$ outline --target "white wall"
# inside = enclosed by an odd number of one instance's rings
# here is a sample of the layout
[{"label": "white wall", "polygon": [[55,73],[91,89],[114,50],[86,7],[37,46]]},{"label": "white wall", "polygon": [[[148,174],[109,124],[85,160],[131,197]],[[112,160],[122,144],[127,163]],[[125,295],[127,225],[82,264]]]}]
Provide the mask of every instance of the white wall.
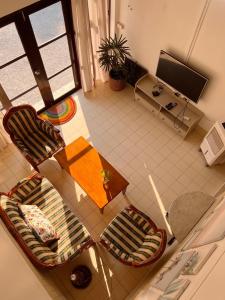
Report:
[{"label": "white wall", "polygon": [[0,0],[0,17],[2,17],[7,15],[22,8],[31,4],[40,0]]},{"label": "white wall", "polygon": [[212,0],[209,6],[208,10],[191,55],[190,58],[190,62],[193,66],[197,66],[201,69],[205,71],[209,78],[209,84],[203,95],[202,99],[197,106],[206,114],[206,116],[213,121],[217,120],[221,120],[225,121],[225,31],[224,33],[225,25],[225,1],[217,0]]},{"label": "white wall", "polygon": [[[208,86],[199,102],[197,106],[205,113],[205,117],[201,123],[202,127],[208,129],[214,120],[225,120],[225,89],[223,83],[225,79],[224,57],[225,49],[225,34],[222,32],[225,27],[225,19],[224,15],[225,7],[225,1],[219,0],[132,0],[114,0],[116,5],[114,14],[117,22],[124,24],[124,29],[119,28],[119,32],[125,34],[128,39],[132,54],[135,59],[149,70],[149,72],[154,74],[157,66],[159,51],[163,49],[174,54],[179,58],[185,60],[190,49],[191,43],[203,9],[206,2],[210,2],[208,9],[193,48],[188,62],[194,67],[206,74],[210,80]],[[39,0],[20,0],[14,1],[10,0],[6,1],[1,0],[0,3],[0,17],[22,8],[37,1]]]},{"label": "white wall", "polygon": [[21,254],[12,238],[9,235],[6,229],[1,220],[0,221],[0,275],[0,288],[1,294],[0,298],[6,300],[20,300],[24,299],[41,300],[50,300],[52,299],[40,282]]},{"label": "white wall", "polygon": [[[125,34],[128,40],[132,55],[137,61],[148,69],[150,73],[155,74],[160,50],[163,49],[185,61],[191,46],[192,41],[207,0],[115,0],[117,7],[117,21],[124,25],[124,29],[118,28],[119,32]],[[225,79],[225,61],[224,57],[225,49],[225,34],[223,34],[223,28],[225,28],[225,1],[215,0],[211,0],[210,4],[190,56],[189,63],[198,70],[206,75],[210,78],[209,84],[197,106],[204,112],[206,116],[201,123],[202,127],[208,130],[213,121],[220,119],[225,120],[225,104],[225,88],[223,83]]]}]

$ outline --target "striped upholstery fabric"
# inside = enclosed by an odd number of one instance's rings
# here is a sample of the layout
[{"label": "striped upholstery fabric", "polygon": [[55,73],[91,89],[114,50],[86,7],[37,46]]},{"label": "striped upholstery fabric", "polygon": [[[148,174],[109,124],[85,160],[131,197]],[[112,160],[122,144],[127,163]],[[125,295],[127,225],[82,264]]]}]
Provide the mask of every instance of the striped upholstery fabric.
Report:
[{"label": "striped upholstery fabric", "polygon": [[158,230],[154,223],[143,213],[132,206],[126,208],[117,215],[107,227],[104,231],[101,236],[101,242],[114,257],[129,265],[142,265],[154,259],[155,259],[156,255],[162,254],[160,253],[164,251],[164,245],[166,236],[164,230]]},{"label": "striped upholstery fabric", "polygon": [[47,133],[49,137],[50,136],[53,139],[57,140],[58,138],[58,133],[60,131],[56,129],[49,121],[45,120],[39,120],[38,118],[37,122],[39,129],[43,130],[42,131]]},{"label": "striped upholstery fabric", "polygon": [[[32,252],[38,260],[47,265],[54,265],[61,264],[68,260],[73,258],[80,254],[82,246],[91,241],[91,238],[88,231],[75,215],[70,210],[65,204],[59,194],[49,181],[45,178],[38,178],[34,177],[23,180],[12,190],[11,197],[1,196],[0,203],[2,208],[6,213],[22,237],[27,246]],[[50,221],[56,230],[60,238],[58,241],[54,242],[48,247],[45,246],[36,239],[31,231],[19,214],[17,204],[18,202],[28,204],[36,205],[43,211],[45,215]]]},{"label": "striped upholstery fabric", "polygon": [[37,164],[50,157],[59,149],[64,146],[64,142],[59,137],[58,130],[50,123],[37,118],[35,114],[32,110],[26,109],[20,109],[15,112],[9,117],[7,125],[10,130],[11,134],[16,145],[24,154],[29,155],[36,165]]},{"label": "striped upholstery fabric", "polygon": [[52,251],[47,247],[41,244],[40,243],[35,237],[32,232],[26,224],[23,219],[20,215],[18,209],[17,200],[6,196],[1,196],[0,201],[1,208],[3,209],[10,219],[11,221],[14,225],[17,231],[23,239],[27,246],[31,250],[33,254],[38,260],[47,265],[53,265],[57,264],[58,260],[58,255]]}]

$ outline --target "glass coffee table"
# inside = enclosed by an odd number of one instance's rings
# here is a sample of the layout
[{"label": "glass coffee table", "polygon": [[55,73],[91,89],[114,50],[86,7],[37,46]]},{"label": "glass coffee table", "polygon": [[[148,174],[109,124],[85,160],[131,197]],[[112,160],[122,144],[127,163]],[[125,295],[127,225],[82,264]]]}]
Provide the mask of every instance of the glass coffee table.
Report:
[{"label": "glass coffee table", "polygon": [[[92,201],[96,204],[99,209],[101,213],[103,213],[104,207],[111,201],[121,192],[125,194],[127,186],[129,185],[129,182],[93,147],[87,140],[82,137],[80,137],[68,145],[62,150],[55,154],[55,158],[58,162],[60,166],[68,172],[71,176],[81,187],[87,194]],[[109,183],[108,181],[107,185],[107,189],[103,183],[102,170],[107,170],[110,175]]]}]

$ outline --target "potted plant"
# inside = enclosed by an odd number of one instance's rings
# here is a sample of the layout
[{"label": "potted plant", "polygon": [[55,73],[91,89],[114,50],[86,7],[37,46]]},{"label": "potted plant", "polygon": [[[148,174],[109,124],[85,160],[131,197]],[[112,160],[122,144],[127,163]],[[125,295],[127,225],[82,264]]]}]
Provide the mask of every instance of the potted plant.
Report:
[{"label": "potted plant", "polygon": [[125,60],[127,56],[130,56],[129,50],[130,50],[128,46],[126,46],[127,40],[122,35],[118,38],[116,34],[114,38],[111,37],[103,39],[98,51],[99,55],[99,61],[100,65],[105,71],[109,72],[109,84],[112,90],[118,91],[123,89],[125,86],[125,79],[126,75]]}]

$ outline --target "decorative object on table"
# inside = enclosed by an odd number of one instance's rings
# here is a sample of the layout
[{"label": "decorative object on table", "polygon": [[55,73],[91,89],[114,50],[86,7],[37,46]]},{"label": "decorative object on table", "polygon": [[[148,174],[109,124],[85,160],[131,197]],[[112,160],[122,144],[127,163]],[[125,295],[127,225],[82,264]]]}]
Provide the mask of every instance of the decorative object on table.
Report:
[{"label": "decorative object on table", "polygon": [[130,56],[129,47],[125,45],[128,41],[122,35],[118,38],[116,34],[113,39],[112,37],[103,39],[97,52],[99,53],[99,62],[101,67],[107,72],[109,72],[109,84],[112,90],[117,91],[122,90],[125,86],[126,71],[125,62],[127,56]]},{"label": "decorative object on table", "polygon": [[[19,181],[18,184],[7,193],[0,193],[0,215],[6,226],[17,242],[22,249],[34,265],[40,268],[50,269],[64,264],[70,260],[77,258],[83,251],[94,245],[94,242],[86,228],[69,208],[65,203],[60,195],[51,183],[44,177],[37,173],[35,173],[30,176]],[[37,205],[54,226],[54,227],[60,238],[60,239],[48,245],[45,245],[38,240],[19,213],[18,205],[24,203],[27,205]]]},{"label": "decorative object on table", "polygon": [[187,263],[185,267],[182,272],[182,275],[194,275],[198,273],[205,264],[210,257],[217,248],[217,245],[215,244],[211,245],[208,245],[201,247],[196,250],[196,255],[193,255],[192,257]]},{"label": "decorative object on table", "polygon": [[170,284],[164,292],[165,293],[158,298],[160,300],[178,300],[183,293],[186,289],[190,283],[190,280],[186,279],[182,279],[178,278],[171,282]]},{"label": "decorative object on table", "polygon": [[75,99],[71,96],[60,102],[54,105],[42,113],[41,112],[40,116],[42,119],[50,121],[53,125],[60,125],[64,124],[68,122],[73,118],[76,113],[77,109]]},{"label": "decorative object on table", "polygon": [[60,134],[60,131],[49,122],[39,118],[34,108],[30,105],[18,105],[10,108],[6,113],[3,119],[3,125],[8,134],[9,134],[12,141],[15,145],[21,152],[27,160],[33,167],[38,172],[38,165],[44,161],[49,158],[55,153],[61,149],[65,147],[65,143]]},{"label": "decorative object on table", "polygon": [[123,209],[110,223],[106,228],[101,235],[100,244],[118,260],[123,263],[130,266],[139,267],[156,262],[162,255],[165,249],[167,240],[166,231],[158,228],[152,220],[144,213],[131,205]]},{"label": "decorative object on table", "polygon": [[71,282],[73,285],[75,287],[79,289],[83,289],[87,287],[90,283],[92,279],[92,274],[90,270],[87,266],[83,265],[78,265],[80,266],[75,267],[72,272],[71,275]]},{"label": "decorative object on table", "polygon": [[110,175],[110,171],[108,170],[103,169],[101,172],[101,176],[103,177],[103,184],[105,189],[109,189]]},{"label": "decorative object on table", "polygon": [[181,273],[188,261],[195,255],[196,255],[196,251],[189,251],[187,252],[180,252],[176,257],[169,260],[164,267],[163,270],[156,279],[152,286],[163,291],[165,291],[172,281],[176,279]]},{"label": "decorative object on table", "polygon": [[157,84],[153,86],[152,93],[153,96],[156,97],[160,96],[160,94],[161,94],[163,90],[163,86],[161,84],[157,83]]}]

